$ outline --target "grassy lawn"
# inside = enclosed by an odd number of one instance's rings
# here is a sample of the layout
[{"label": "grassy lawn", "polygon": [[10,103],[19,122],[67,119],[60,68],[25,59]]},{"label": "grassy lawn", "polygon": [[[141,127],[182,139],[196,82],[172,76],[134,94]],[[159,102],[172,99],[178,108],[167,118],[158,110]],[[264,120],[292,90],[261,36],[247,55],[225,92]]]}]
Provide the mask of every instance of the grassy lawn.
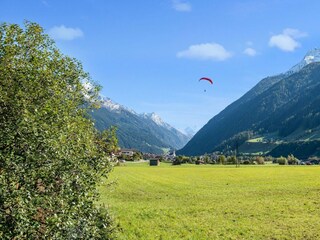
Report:
[{"label": "grassy lawn", "polygon": [[117,182],[111,187],[101,186],[102,203],[110,207],[112,213],[122,229],[119,233],[119,239],[252,239],[320,239],[320,167],[316,166],[242,166],[238,168],[231,166],[216,166],[212,165],[202,166],[191,165],[173,166],[165,163],[158,167],[151,167],[144,163],[140,164],[132,163],[125,166],[115,167],[110,179]]}]

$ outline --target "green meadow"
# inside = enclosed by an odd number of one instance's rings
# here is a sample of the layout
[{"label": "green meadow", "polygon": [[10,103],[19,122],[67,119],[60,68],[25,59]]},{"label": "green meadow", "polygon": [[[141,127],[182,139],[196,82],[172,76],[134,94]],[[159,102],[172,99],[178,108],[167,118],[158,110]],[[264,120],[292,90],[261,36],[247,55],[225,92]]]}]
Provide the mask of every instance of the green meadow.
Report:
[{"label": "green meadow", "polygon": [[320,239],[320,166],[278,166],[274,165],[258,166],[242,166],[238,168],[234,166],[202,165],[189,165],[173,166],[166,164],[156,167],[151,167],[144,163],[128,163],[124,166],[115,167],[108,181],[101,188],[101,202],[110,208],[112,214],[120,228],[118,235],[118,239],[264,239]]}]

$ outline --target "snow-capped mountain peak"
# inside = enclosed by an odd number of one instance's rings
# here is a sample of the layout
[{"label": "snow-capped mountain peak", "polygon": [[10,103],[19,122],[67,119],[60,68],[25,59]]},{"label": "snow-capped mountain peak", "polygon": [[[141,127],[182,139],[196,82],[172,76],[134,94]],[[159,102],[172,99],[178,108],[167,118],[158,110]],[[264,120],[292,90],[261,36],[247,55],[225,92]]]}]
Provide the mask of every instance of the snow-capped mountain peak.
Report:
[{"label": "snow-capped mountain peak", "polygon": [[131,109],[128,108],[113,101],[110,98],[106,97],[100,97],[101,105],[101,107],[104,107],[110,110],[115,112],[119,112],[123,110],[128,111],[134,114],[136,114],[136,112]]},{"label": "snow-capped mountain peak", "polygon": [[153,112],[151,113],[145,113],[141,114],[143,118],[144,117],[145,119],[149,119],[151,120],[155,123],[160,126],[167,126],[168,124],[163,121],[160,116]]},{"label": "snow-capped mountain peak", "polygon": [[113,101],[109,98],[100,96],[101,106],[102,107],[106,108],[114,112],[115,112],[119,113],[123,111],[127,111],[133,114],[145,118],[143,119],[148,119],[152,121],[159,126],[164,127],[168,129],[172,129],[172,127],[167,123],[162,120],[160,116],[153,112],[151,113],[146,113],[138,114],[133,110],[128,108]]},{"label": "snow-capped mountain peak", "polygon": [[109,98],[104,97],[104,98],[101,99],[101,105],[104,107],[114,111],[121,109],[121,105],[114,102]]},{"label": "snow-capped mountain peak", "polygon": [[311,50],[307,52],[307,53],[304,57],[302,61],[301,61],[290,69],[290,70],[285,73],[285,74],[290,75],[299,71],[304,67],[309,64],[312,63],[316,62],[320,62],[320,48],[315,48]]},{"label": "snow-capped mountain peak", "polygon": [[150,116],[150,117],[156,124],[160,125],[164,125],[164,123],[160,116],[155,113],[151,113]]},{"label": "snow-capped mountain peak", "polygon": [[169,125],[170,124],[164,122],[156,113],[149,113],[139,114],[124,106],[114,102],[109,98],[100,96],[99,100],[101,107],[90,112],[95,120],[95,125],[100,131],[107,129],[111,126],[117,126],[117,136],[119,140],[119,146],[125,148],[134,148],[140,151],[154,153],[162,154],[165,149],[178,149],[184,146],[190,138]]}]

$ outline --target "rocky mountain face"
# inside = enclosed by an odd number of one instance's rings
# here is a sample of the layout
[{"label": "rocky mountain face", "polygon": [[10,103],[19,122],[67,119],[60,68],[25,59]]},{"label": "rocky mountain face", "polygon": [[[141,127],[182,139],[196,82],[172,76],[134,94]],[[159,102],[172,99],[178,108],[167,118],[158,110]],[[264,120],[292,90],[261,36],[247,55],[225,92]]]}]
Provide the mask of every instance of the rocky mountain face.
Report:
[{"label": "rocky mountain face", "polygon": [[120,147],[125,148],[132,148],[144,152],[160,154],[170,149],[178,149],[183,147],[191,138],[184,134],[163,121],[156,113],[147,113],[139,114],[128,108],[114,102],[108,98],[101,98],[101,108],[90,112],[93,119],[98,130],[103,130],[113,126],[117,126],[117,134]]},{"label": "rocky mountain face", "polygon": [[[315,49],[307,53],[303,60],[288,71],[282,74],[266,78],[262,80],[254,87],[239,99],[228,106],[222,111],[211,119],[177,154],[198,155],[228,148],[232,148],[244,146],[254,138],[260,138],[260,143],[266,143],[263,153],[272,153],[272,150],[284,144],[293,143],[299,144],[306,141],[315,141],[320,140],[320,49]],[[243,147],[242,151],[248,151],[248,148]],[[313,151],[318,151],[316,146]]]}]

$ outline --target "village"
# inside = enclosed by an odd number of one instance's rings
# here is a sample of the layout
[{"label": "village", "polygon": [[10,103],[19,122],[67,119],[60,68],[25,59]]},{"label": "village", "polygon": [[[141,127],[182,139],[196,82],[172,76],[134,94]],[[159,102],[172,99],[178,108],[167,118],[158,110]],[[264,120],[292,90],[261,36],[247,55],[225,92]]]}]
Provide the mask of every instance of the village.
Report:
[{"label": "village", "polygon": [[276,157],[257,155],[250,155],[238,154],[234,151],[231,151],[225,154],[221,152],[214,152],[210,154],[206,154],[199,156],[191,156],[193,157],[177,155],[176,154],[175,150],[171,150],[164,154],[143,153],[135,149],[129,149],[124,148],[113,154],[113,158],[116,165],[124,165],[127,161],[132,162],[149,162],[149,166],[158,166],[162,162],[168,163],[172,163],[172,165],[191,164],[201,165],[204,164],[210,164],[233,165],[262,165],[267,164],[290,165],[320,165],[320,158],[316,157],[311,157],[307,159],[302,160],[297,158],[291,154],[286,157],[281,156],[277,158]]}]

